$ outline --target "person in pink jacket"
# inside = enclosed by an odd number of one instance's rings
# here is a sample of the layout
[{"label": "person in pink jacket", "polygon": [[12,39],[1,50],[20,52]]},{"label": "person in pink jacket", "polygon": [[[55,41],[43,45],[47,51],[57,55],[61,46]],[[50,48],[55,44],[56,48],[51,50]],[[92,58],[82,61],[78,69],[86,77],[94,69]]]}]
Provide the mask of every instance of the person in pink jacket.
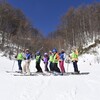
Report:
[{"label": "person in pink jacket", "polygon": [[61,73],[65,73],[64,63],[65,57],[65,53],[64,49],[62,49],[60,54],[58,55],[60,56],[59,63],[60,68],[61,72]]}]

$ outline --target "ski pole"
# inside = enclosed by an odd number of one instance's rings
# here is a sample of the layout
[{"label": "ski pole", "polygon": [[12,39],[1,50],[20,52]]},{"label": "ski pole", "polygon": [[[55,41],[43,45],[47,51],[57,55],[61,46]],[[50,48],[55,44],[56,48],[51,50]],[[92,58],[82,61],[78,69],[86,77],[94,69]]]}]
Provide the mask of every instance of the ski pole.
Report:
[{"label": "ski pole", "polygon": [[12,66],[12,73],[14,68],[15,63],[15,59]]},{"label": "ski pole", "polygon": [[40,52],[43,48],[42,46],[38,51]]},{"label": "ski pole", "polygon": [[40,52],[43,48],[42,46],[35,54],[38,52]]},{"label": "ski pole", "polygon": [[67,62],[67,74],[68,72],[69,62]]}]

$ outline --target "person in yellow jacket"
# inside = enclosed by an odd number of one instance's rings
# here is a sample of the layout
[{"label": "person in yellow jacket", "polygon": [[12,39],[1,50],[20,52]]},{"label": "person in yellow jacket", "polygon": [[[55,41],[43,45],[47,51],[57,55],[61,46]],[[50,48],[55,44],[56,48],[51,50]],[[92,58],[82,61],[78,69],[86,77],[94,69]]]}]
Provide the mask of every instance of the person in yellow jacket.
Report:
[{"label": "person in yellow jacket", "polygon": [[53,54],[53,61],[52,59],[53,67],[53,71],[56,72],[61,73],[59,67],[58,66],[59,58],[59,54],[58,54],[56,49],[54,49],[52,50]]},{"label": "person in yellow jacket", "polygon": [[39,50],[35,55],[36,63],[36,65],[37,73],[41,72],[42,73],[43,72],[41,66],[40,65],[41,59],[41,55]]},{"label": "person in yellow jacket", "polygon": [[72,54],[71,52],[70,57],[73,63],[74,71],[75,73],[79,73],[80,71],[78,69],[78,64],[77,66],[78,58],[78,51],[75,47],[72,51]]},{"label": "person in yellow jacket", "polygon": [[52,51],[49,51],[49,66],[51,73],[53,70],[53,55]]},{"label": "person in yellow jacket", "polygon": [[22,68],[21,63],[22,65],[22,60],[24,59],[22,50],[19,50],[19,53],[17,54],[17,58],[19,70],[19,72],[22,72]]}]

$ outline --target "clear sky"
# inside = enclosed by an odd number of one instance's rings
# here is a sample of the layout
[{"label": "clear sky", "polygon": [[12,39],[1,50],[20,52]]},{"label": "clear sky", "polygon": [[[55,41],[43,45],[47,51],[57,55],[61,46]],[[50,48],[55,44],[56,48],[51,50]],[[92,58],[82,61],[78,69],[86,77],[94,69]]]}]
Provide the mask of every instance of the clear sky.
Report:
[{"label": "clear sky", "polygon": [[76,8],[80,6],[81,5],[85,5],[90,4],[96,2],[100,2],[100,0],[5,0],[10,3],[13,7],[21,9],[29,20],[31,21],[32,25],[39,29],[40,31],[44,33],[44,35],[47,35],[48,33],[53,31],[56,30],[57,26],[60,22],[60,20],[61,16],[65,14],[67,12],[70,7],[74,7]]}]

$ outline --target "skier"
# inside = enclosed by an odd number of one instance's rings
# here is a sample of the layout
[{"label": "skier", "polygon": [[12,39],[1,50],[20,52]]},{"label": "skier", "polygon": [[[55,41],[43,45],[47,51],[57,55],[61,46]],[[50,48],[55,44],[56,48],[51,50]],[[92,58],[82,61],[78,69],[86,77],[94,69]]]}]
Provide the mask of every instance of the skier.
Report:
[{"label": "skier", "polygon": [[53,56],[52,51],[49,51],[49,66],[51,73],[53,70]]},{"label": "skier", "polygon": [[44,53],[44,56],[42,60],[43,60],[45,67],[45,71],[49,72],[48,66],[48,62],[49,58],[47,53]]},{"label": "skier", "polygon": [[25,74],[30,75],[30,71],[29,67],[31,60],[31,55],[28,48],[27,50],[26,48],[25,52],[25,56],[24,60],[25,58],[25,63],[23,67],[23,74]]},{"label": "skier", "polygon": [[22,73],[22,68],[21,63],[22,65],[22,60],[24,59],[22,50],[20,48],[18,55],[14,57],[16,58],[17,57],[18,64],[19,70],[18,72]]},{"label": "skier", "polygon": [[71,52],[70,57],[73,63],[74,71],[75,73],[79,74],[80,72],[78,69],[78,64],[77,66],[78,58],[78,51],[75,47],[72,51],[72,54]]},{"label": "skier", "polygon": [[43,72],[41,67],[40,66],[41,57],[40,52],[37,52],[35,56],[36,62],[36,66],[37,72]]},{"label": "skier", "polygon": [[52,50],[53,54],[53,71],[56,72],[60,73],[60,69],[58,67],[59,56],[56,49],[55,48]]},{"label": "skier", "polygon": [[64,73],[65,73],[64,63],[65,57],[65,53],[64,49],[62,49],[60,54],[59,57],[60,55],[59,63],[62,75]]}]

